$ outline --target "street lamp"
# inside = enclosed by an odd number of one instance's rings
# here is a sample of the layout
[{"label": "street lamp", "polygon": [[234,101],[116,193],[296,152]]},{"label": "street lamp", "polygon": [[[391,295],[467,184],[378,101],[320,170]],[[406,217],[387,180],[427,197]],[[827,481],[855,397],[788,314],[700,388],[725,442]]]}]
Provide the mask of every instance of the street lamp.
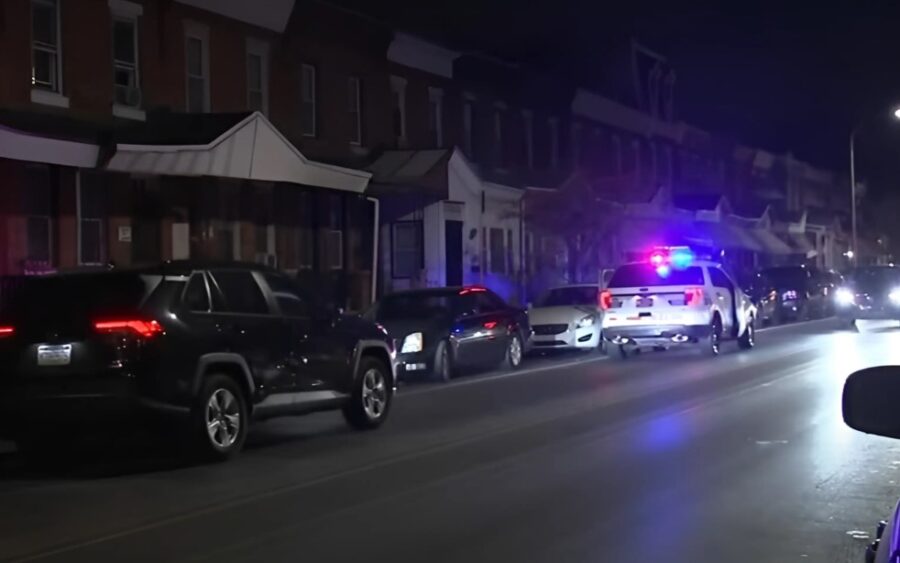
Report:
[{"label": "street lamp", "polygon": [[[849,141],[850,172],[851,190],[851,212],[852,234],[852,246],[850,250],[847,254],[856,266],[859,254],[857,236],[857,213],[856,209],[857,205],[855,171],[855,139],[857,131],[863,125],[861,120],[851,131]],[[900,106],[893,111],[893,116],[900,121]]]}]

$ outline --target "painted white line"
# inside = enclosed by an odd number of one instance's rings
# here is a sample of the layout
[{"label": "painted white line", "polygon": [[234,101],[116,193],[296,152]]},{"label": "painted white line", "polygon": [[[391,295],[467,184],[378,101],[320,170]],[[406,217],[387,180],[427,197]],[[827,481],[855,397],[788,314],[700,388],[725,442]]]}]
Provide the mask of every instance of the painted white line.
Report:
[{"label": "painted white line", "polygon": [[484,376],[472,376],[471,378],[454,381],[448,383],[442,384],[437,383],[424,388],[414,389],[407,391],[401,389],[399,396],[409,396],[422,394],[492,381],[513,377],[527,375],[545,371],[561,369],[594,363],[601,361],[608,360],[609,356],[598,356],[595,357],[557,364],[556,363],[544,365],[507,372],[492,374]]}]

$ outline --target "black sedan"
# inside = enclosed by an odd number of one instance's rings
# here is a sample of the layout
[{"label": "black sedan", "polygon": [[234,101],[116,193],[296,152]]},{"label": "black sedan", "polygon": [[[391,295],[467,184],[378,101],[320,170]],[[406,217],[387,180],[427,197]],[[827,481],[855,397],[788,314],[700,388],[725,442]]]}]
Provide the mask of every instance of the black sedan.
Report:
[{"label": "black sedan", "polygon": [[509,369],[519,368],[532,333],[525,310],[511,306],[493,292],[483,287],[450,287],[415,290],[396,293],[386,296],[377,302],[367,316],[382,325],[396,341],[398,354],[398,377],[405,378],[428,376],[440,380],[448,380],[461,368],[466,367],[503,365]]}]

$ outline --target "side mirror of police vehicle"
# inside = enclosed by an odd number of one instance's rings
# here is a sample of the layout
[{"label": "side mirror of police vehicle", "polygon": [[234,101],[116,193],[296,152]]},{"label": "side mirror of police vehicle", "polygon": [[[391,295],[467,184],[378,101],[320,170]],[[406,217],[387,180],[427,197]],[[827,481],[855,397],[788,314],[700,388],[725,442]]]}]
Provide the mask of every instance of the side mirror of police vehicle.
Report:
[{"label": "side mirror of police vehicle", "polygon": [[844,384],[842,404],[844,422],[853,429],[870,434],[900,439],[900,409],[896,400],[900,395],[900,366],[881,366],[860,370],[850,375]]}]

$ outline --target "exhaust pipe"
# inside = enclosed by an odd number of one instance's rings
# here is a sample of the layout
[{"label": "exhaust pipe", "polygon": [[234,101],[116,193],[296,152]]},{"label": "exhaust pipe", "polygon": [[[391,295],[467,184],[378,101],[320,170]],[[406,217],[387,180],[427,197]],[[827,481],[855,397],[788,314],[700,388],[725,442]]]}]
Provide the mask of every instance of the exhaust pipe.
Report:
[{"label": "exhaust pipe", "polygon": [[684,343],[689,341],[690,337],[687,336],[682,334],[677,334],[671,338],[672,341],[676,343]]},{"label": "exhaust pipe", "polygon": [[631,340],[626,337],[619,336],[615,336],[611,342],[618,345],[622,345],[627,344]]}]

